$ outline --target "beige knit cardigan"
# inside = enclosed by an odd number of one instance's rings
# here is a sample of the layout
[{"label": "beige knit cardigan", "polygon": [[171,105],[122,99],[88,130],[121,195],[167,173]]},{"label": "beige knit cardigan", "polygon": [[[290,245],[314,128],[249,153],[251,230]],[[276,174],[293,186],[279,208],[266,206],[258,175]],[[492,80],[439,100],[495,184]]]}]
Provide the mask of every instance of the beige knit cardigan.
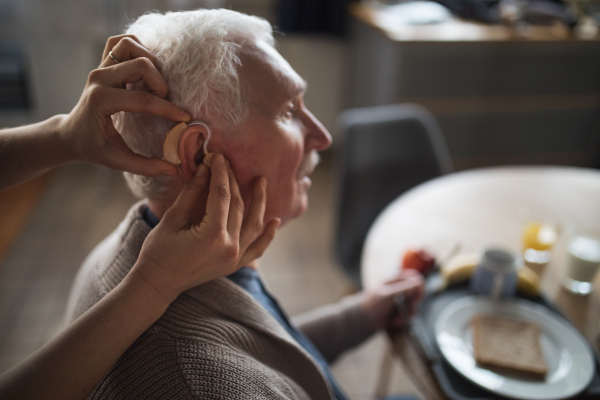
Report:
[{"label": "beige knit cardigan", "polygon": [[[332,399],[332,393],[328,383],[316,362],[258,302],[237,285],[225,277],[191,289],[181,294],[170,306],[164,315],[130,347],[92,393],[90,399],[316,399]],[[73,285],[66,316],[68,321],[73,321],[109,292],[123,279],[135,262],[145,238],[151,230],[141,216],[148,204],[141,202],[134,205],[117,229],[95,248],[83,264]],[[324,307],[298,318],[299,328],[310,338],[329,361],[333,360],[343,351],[357,344],[372,333],[360,305],[358,296],[353,296],[337,304]]]}]

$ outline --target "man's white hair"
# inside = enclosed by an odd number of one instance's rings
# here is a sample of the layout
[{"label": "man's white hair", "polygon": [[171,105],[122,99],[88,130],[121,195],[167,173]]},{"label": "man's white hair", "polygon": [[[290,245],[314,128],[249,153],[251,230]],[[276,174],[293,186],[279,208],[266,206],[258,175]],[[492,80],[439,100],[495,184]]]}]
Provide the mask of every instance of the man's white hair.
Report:
[{"label": "man's white hair", "polygon": [[[152,13],[143,15],[130,25],[126,33],[135,35],[156,57],[159,71],[163,74],[169,88],[167,99],[191,114],[193,119],[202,120],[212,126],[234,126],[242,122],[247,116],[247,107],[241,88],[237,69],[241,64],[238,54],[240,48],[261,41],[274,47],[274,40],[271,25],[264,19],[224,9],[214,10],[199,10],[182,12]],[[177,123],[154,115],[121,112],[114,116],[115,125],[127,144],[133,151],[149,157],[162,157],[162,148],[166,132]],[[125,177],[133,194],[141,198],[158,196],[169,184],[170,177],[147,177],[125,172]],[[135,89],[143,89],[143,84],[137,84]]]}]

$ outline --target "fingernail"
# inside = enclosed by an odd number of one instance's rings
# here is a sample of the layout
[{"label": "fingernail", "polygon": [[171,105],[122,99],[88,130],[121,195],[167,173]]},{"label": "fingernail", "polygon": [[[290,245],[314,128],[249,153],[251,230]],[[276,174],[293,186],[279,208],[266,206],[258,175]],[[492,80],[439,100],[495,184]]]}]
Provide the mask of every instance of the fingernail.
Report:
[{"label": "fingernail", "polygon": [[189,122],[191,119],[191,115],[183,111],[182,111],[180,115],[181,115],[181,120],[184,122]]},{"label": "fingernail", "polygon": [[267,181],[266,178],[262,177],[260,179],[260,183],[261,189],[266,190],[267,185]]}]

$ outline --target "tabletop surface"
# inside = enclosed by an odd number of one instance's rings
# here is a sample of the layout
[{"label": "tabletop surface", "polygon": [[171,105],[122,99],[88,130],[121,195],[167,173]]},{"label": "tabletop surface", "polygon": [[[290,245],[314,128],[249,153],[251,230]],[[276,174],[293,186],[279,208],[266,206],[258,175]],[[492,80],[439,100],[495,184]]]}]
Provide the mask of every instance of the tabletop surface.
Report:
[{"label": "tabletop surface", "polygon": [[[418,246],[427,248],[438,257],[445,257],[457,243],[461,245],[461,253],[472,252],[481,252],[484,247],[492,245],[499,246],[520,254],[522,222],[519,216],[519,209],[526,207],[554,215],[567,225],[588,226],[600,229],[600,171],[573,167],[498,167],[458,172],[441,177],[420,185],[401,196],[388,206],[375,221],[368,234],[363,251],[362,266],[362,279],[366,288],[372,287],[398,272],[401,257],[408,248]],[[544,292],[567,316],[589,341],[595,349],[599,350],[596,340],[600,318],[600,276],[595,281],[595,293],[586,297],[575,296],[562,289],[561,284],[566,256],[564,234],[554,248],[552,261],[544,267],[542,275],[542,287]]]},{"label": "tabletop surface", "polygon": [[558,24],[550,26],[530,26],[524,31],[498,24],[494,25],[458,19],[453,17],[441,23],[416,25],[403,23],[397,19],[388,7],[375,7],[353,2],[350,8],[350,12],[355,18],[380,31],[383,35],[392,40],[405,43],[416,42],[521,42],[568,42],[579,41],[596,42],[600,41],[600,36],[597,32],[591,36],[572,35],[564,24]]}]

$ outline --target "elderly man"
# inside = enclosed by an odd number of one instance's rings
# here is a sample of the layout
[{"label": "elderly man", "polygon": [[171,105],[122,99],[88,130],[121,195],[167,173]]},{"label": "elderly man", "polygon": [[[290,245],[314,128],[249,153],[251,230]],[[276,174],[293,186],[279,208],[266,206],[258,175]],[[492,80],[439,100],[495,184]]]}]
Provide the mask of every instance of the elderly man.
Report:
[{"label": "elderly man", "polygon": [[[116,231],[97,247],[84,264],[75,282],[68,311],[68,318],[76,318],[117,285],[134,263],[144,239],[201,165],[206,150],[218,154],[212,162],[223,162],[222,154],[230,162],[247,209],[256,185],[267,185],[266,223],[286,222],[303,214],[307,207],[307,192],[311,183],[309,177],[318,160],[317,151],[327,149],[332,139],[322,124],[305,108],[302,98],[307,85],[275,49],[270,25],[264,20],[226,10],[200,10],[190,12],[144,15],[131,25],[127,32],[136,36],[156,57],[170,89],[169,100],[189,111],[198,124],[189,124],[173,147],[180,162],[178,176],[152,178],[125,174],[134,194],[146,199],[134,206]],[[96,389],[91,398],[154,399],[174,398],[191,399],[251,399],[262,398],[301,399],[346,399],[327,366],[342,352],[359,343],[378,329],[399,322],[394,315],[393,295],[402,293],[408,298],[419,298],[422,288],[421,278],[416,274],[403,274],[377,290],[353,296],[299,318],[298,325],[292,323],[262,283],[257,264],[253,262],[232,275],[192,288],[178,297],[163,316],[128,350]],[[161,155],[166,133],[174,125],[168,121],[143,114],[124,113],[118,116],[116,123],[128,146],[142,154],[155,157]],[[115,62],[135,56],[121,53],[116,45],[112,52]]]}]

